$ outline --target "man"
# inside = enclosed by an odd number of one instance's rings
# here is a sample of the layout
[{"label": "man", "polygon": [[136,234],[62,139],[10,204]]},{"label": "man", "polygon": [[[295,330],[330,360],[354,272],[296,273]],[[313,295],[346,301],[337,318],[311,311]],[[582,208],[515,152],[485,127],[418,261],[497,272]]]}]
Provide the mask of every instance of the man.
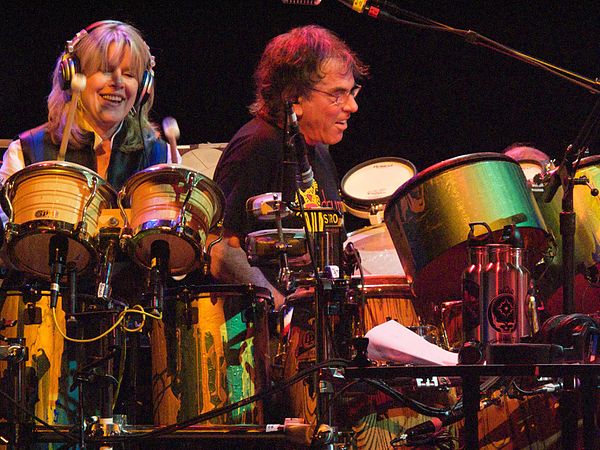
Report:
[{"label": "man", "polygon": [[[297,117],[299,129],[307,144],[308,159],[314,172],[314,179],[308,188],[299,191],[306,207],[332,207],[341,211],[337,174],[327,147],[341,141],[349,119],[358,109],[356,98],[360,90],[359,79],[367,74],[367,68],[342,40],[326,29],[313,25],[293,29],[270,40],[255,71],[256,98],[250,109],[254,118],[240,129],[231,140],[217,166],[214,179],[223,190],[226,200],[224,219],[224,240],[213,248],[211,255],[211,272],[219,281],[231,283],[250,283],[268,288],[273,294],[276,309],[284,303],[284,296],[257,267],[250,267],[244,248],[244,240],[248,233],[263,228],[276,228],[272,223],[259,221],[247,216],[245,204],[248,198],[269,192],[282,192],[280,179],[283,165],[284,125],[286,121],[285,104],[289,101],[293,102],[293,110]],[[297,216],[284,219],[284,226],[302,227],[302,221]]]}]

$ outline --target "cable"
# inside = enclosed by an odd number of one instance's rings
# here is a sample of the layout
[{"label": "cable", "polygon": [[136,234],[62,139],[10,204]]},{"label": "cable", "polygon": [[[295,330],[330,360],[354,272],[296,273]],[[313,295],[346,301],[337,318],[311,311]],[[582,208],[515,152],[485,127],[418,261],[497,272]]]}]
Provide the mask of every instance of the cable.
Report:
[{"label": "cable", "polygon": [[56,308],[52,308],[53,319],[56,328],[64,339],[71,342],[80,343],[90,343],[101,339],[109,334],[121,324],[128,313],[134,313],[142,315],[143,319],[141,325],[135,328],[128,328],[123,324],[123,329],[127,332],[138,332],[143,328],[145,316],[147,316],[156,320],[162,320],[162,312],[157,315],[144,311],[142,305],[135,305],[131,308],[127,308],[122,311],[119,314],[117,321],[105,331],[99,335],[92,338],[84,339],[77,339],[69,337],[66,334],[60,327],[56,315]]},{"label": "cable", "polygon": [[365,383],[370,384],[383,392],[395,400],[399,401],[404,406],[406,406],[421,414],[431,417],[445,417],[451,413],[458,405],[462,406],[461,400],[450,409],[433,407],[426,405],[403,394],[397,391],[383,381],[371,379],[362,379]]},{"label": "cable", "polygon": [[309,376],[314,372],[326,367],[332,368],[337,367],[344,367],[348,365],[348,361],[341,359],[332,359],[312,366],[299,372],[294,376],[271,388],[263,390],[256,394],[234,403],[208,412],[181,422],[174,424],[165,426],[149,432],[136,435],[103,437],[93,441],[100,441],[107,444],[113,443],[117,443],[130,440],[144,440],[168,434],[211,419],[257,401],[263,398],[269,397],[286,389],[290,386]]}]

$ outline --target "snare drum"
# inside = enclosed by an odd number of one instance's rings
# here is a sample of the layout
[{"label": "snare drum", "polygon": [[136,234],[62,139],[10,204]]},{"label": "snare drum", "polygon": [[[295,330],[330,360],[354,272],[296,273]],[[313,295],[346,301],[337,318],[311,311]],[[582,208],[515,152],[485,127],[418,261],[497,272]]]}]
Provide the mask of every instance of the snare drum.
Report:
[{"label": "snare drum", "polygon": [[6,228],[6,242],[9,261],[19,270],[48,278],[52,275],[49,263],[50,243],[52,236],[58,234],[66,236],[68,243],[67,262],[74,262],[79,273],[95,266],[98,255],[96,237],[98,233],[98,221],[102,210],[116,206],[116,192],[98,174],[82,166],[68,162],[46,161],[30,165],[10,176],[2,190],[2,206],[8,217]]},{"label": "snare drum", "polygon": [[351,169],[343,178],[341,182],[341,190],[346,209],[354,216],[365,219],[381,214],[388,200],[398,187],[416,174],[416,168],[411,162],[401,158],[388,157],[369,160]]},{"label": "snare drum", "polygon": [[[269,386],[268,313],[271,295],[267,289],[248,285],[208,285],[204,286],[193,286],[166,294],[172,301],[165,302],[162,321],[154,322],[151,333],[152,365],[153,413],[155,425],[165,425],[183,421],[246,398]],[[210,420],[216,424],[263,424],[264,406],[262,400]]]},{"label": "snare drum", "polygon": [[[161,240],[168,243],[170,251],[168,267],[170,274],[175,276],[188,274],[198,267],[204,255],[204,248],[207,233],[222,219],[224,199],[221,189],[211,180],[202,174],[175,164],[159,164],[146,169],[132,176],[119,193],[118,203],[123,212],[125,228],[131,230],[131,235],[128,241],[129,249],[133,260],[143,267],[150,268],[153,257],[151,249],[153,241]],[[131,206],[130,219],[124,213],[123,206]]]}]

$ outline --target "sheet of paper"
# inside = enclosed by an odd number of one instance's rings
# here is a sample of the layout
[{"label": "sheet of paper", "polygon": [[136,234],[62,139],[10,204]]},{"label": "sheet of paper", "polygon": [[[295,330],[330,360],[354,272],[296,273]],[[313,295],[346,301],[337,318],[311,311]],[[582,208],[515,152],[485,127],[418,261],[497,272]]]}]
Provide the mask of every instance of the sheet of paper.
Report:
[{"label": "sheet of paper", "polygon": [[365,336],[369,338],[368,353],[369,359],[379,361],[390,361],[405,364],[422,365],[426,364],[445,365],[456,365],[458,361],[458,354],[449,352],[425,340],[425,339],[394,320],[390,320],[371,329]]}]

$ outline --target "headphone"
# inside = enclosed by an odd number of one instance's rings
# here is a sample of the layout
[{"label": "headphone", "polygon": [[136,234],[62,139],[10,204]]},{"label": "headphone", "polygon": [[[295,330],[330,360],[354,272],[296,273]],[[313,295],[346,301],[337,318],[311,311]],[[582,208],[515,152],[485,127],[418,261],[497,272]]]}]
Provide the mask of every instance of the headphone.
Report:
[{"label": "headphone", "polygon": [[576,313],[567,315],[563,314],[552,316],[544,322],[535,338],[536,342],[555,344],[560,345],[568,351],[567,359],[582,362],[590,362],[591,359],[596,359],[598,352],[597,344],[600,333],[599,325],[594,318],[585,314]]},{"label": "headphone", "polygon": [[[80,31],[70,40],[66,41],[64,54],[61,56],[60,67],[60,74],[62,81],[62,90],[69,90],[75,74],[80,73],[80,64],[78,59],[74,52],[77,45],[81,40],[95,29],[103,25],[116,24],[120,24],[121,22],[109,20],[104,20],[93,23]],[[150,59],[146,69],[145,69],[140,82],[134,107],[136,111],[140,111],[140,109],[149,99],[153,89],[154,83],[154,74],[155,58],[150,54]],[[144,40],[144,43],[150,52],[150,48]]]}]

